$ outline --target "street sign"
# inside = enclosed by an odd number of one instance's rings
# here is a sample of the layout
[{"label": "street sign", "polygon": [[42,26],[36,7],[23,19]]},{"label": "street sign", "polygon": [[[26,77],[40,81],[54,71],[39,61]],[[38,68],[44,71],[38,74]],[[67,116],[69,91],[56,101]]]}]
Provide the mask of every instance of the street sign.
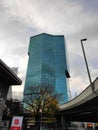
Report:
[{"label": "street sign", "polygon": [[10,130],[21,130],[22,126],[23,118],[22,116],[14,116],[12,122]]}]

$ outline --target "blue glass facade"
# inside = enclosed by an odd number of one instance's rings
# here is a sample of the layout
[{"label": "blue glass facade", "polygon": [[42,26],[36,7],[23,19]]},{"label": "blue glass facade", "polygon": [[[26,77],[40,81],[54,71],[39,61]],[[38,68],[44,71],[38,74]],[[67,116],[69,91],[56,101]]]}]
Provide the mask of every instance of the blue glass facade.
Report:
[{"label": "blue glass facade", "polygon": [[26,77],[24,93],[28,93],[28,88],[34,86],[42,85],[44,84],[48,84],[54,87],[55,87],[55,91],[62,94],[63,100],[59,103],[62,104],[68,101],[67,85],[67,81],[66,72],[65,74],[66,70],[68,73],[67,66],[67,62],[65,50],[65,42],[64,37],[63,35],[59,35],[55,36],[43,33],[44,34],[37,35],[33,37],[30,38],[30,41],[28,53],[29,56],[28,65]]}]

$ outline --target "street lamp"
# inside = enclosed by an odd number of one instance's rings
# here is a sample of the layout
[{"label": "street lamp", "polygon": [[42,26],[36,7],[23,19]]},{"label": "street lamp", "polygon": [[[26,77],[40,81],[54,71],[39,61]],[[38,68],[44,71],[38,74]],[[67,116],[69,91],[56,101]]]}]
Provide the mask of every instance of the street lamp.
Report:
[{"label": "street lamp", "polygon": [[83,53],[86,66],[89,79],[92,90],[93,93],[94,91],[94,84],[93,86],[92,82],[89,69],[86,57],[84,48],[83,44],[84,43],[82,42],[87,40],[87,38],[79,40],[81,41],[81,44]]},{"label": "street lamp", "polygon": [[69,89],[69,100],[71,100],[72,96],[71,95],[71,91]]}]

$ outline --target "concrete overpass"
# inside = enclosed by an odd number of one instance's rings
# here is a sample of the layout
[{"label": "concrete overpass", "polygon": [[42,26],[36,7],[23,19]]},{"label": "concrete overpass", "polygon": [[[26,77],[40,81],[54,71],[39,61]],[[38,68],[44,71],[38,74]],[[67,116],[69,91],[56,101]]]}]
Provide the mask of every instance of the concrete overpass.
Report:
[{"label": "concrete overpass", "polygon": [[[85,90],[76,97],[70,101],[65,104],[61,106],[60,107],[60,112],[59,114],[63,116],[63,120],[68,121],[77,121],[90,122],[88,121],[93,122],[98,122],[98,76]],[[93,86],[93,90],[92,92],[92,88]]]}]

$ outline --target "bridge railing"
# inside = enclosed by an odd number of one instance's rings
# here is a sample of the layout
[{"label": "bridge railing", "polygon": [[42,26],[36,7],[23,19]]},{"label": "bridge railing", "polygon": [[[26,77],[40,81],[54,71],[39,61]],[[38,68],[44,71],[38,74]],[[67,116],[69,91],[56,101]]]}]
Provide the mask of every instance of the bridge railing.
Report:
[{"label": "bridge railing", "polygon": [[96,95],[98,92],[98,77],[97,77],[92,84],[95,86],[95,93],[92,93],[92,89],[90,84],[84,91],[83,91],[77,96],[73,99],[65,104],[60,106],[61,111],[64,110],[66,110],[79,105],[91,99],[96,96]]}]

